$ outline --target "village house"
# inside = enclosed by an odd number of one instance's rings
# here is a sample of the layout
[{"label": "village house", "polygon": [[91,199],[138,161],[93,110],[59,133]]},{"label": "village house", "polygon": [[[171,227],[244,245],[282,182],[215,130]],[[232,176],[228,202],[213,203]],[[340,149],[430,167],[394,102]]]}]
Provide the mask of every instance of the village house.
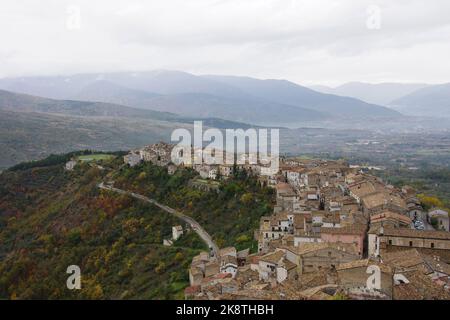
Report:
[{"label": "village house", "polygon": [[380,189],[378,185],[370,181],[362,180],[364,181],[357,182],[350,185],[348,185],[349,195],[356,199],[358,203],[361,203],[362,198],[365,196],[375,193]]},{"label": "village house", "polygon": [[286,166],[281,168],[281,170],[282,174],[288,183],[295,188],[298,188],[303,187],[307,185],[306,180],[306,171],[303,167],[299,167]]},{"label": "village house", "polygon": [[382,226],[386,227],[399,228],[401,227],[406,228],[412,228],[412,221],[407,215],[403,215],[389,210],[385,210],[375,214],[370,217],[370,223],[371,227],[376,226],[380,227]]},{"label": "village house", "polygon": [[181,225],[177,225],[179,226],[173,226],[172,229],[172,237],[173,241],[175,241],[179,239],[183,233],[183,229]]},{"label": "village house", "polygon": [[329,270],[334,268],[339,264],[359,259],[360,258],[355,245],[344,244],[340,243],[304,243],[296,247],[283,247],[286,253],[286,259],[298,266],[297,270],[299,274],[309,273],[324,270]]},{"label": "village house", "polygon": [[131,152],[123,157],[124,160],[124,163],[130,166],[131,167],[133,167],[137,165],[142,161],[141,157],[138,153],[132,152]]},{"label": "village house", "polygon": [[77,162],[78,161],[72,160],[68,161],[65,165],[65,169],[68,171],[73,171],[75,166],[76,166]]},{"label": "village house", "polygon": [[339,243],[350,244],[354,244],[357,249],[357,254],[362,257],[364,250],[364,240],[366,235],[366,231],[367,227],[364,225],[354,225],[349,227],[337,228],[321,228],[321,238],[323,242]]},{"label": "village house", "polygon": [[428,222],[437,228],[438,230],[449,231],[449,213],[446,211],[438,209],[428,212],[427,218]]},{"label": "village house", "polygon": [[296,276],[296,265],[291,262],[285,258],[285,252],[282,250],[276,250],[276,251],[265,255],[261,257],[260,256],[258,269],[259,273],[259,278],[264,281],[281,283],[287,279],[294,279]]},{"label": "village house", "polygon": [[151,162],[156,165],[160,166],[164,166],[168,165],[171,161],[171,153],[174,145],[165,143],[164,141],[159,143],[155,144],[144,147],[138,151],[142,160],[146,162]]},{"label": "village house", "polygon": [[232,276],[233,279],[236,275],[238,270],[237,253],[236,249],[233,247],[225,247],[227,248],[220,249],[219,253],[220,259],[220,273],[230,273]]},{"label": "village house", "polygon": [[293,212],[294,210],[297,206],[299,198],[295,191],[289,184],[285,183],[278,183],[276,186],[276,198],[277,204],[281,206],[283,210]]},{"label": "village house", "polygon": [[233,165],[231,165],[223,164],[219,166],[219,172],[222,177],[228,177],[232,175],[233,171]]},{"label": "village house", "polygon": [[196,286],[201,284],[204,278],[219,273],[219,267],[216,260],[211,258],[207,252],[203,251],[198,255],[193,258],[190,269],[189,270],[189,274],[190,286]]},{"label": "village house", "polygon": [[210,179],[214,180],[217,179],[218,173],[218,166],[216,165],[201,164],[199,165],[195,165],[194,168],[199,174],[201,178],[206,179]]},{"label": "village house", "polygon": [[419,199],[415,197],[410,197],[406,199],[406,203],[407,207],[408,215],[412,220],[418,220],[416,219],[424,220],[428,217],[426,217],[426,212],[424,212],[423,208]]}]

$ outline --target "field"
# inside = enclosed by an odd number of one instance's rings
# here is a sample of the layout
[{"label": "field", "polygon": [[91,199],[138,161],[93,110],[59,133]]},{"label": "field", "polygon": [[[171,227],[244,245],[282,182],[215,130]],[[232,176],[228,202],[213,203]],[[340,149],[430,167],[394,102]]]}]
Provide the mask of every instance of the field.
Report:
[{"label": "field", "polygon": [[109,160],[115,157],[113,156],[115,155],[108,154],[93,154],[89,155],[82,155],[77,157],[77,160],[82,161],[90,161]]}]

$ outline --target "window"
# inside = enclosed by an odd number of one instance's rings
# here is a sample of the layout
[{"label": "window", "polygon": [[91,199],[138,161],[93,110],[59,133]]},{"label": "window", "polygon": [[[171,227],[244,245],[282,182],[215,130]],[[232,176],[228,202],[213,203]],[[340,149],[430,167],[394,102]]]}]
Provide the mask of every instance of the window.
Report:
[{"label": "window", "polygon": [[389,240],[389,245],[392,245],[392,240]]},{"label": "window", "polygon": [[434,248],[434,243],[431,243],[431,248]]},{"label": "window", "polygon": [[410,248],[411,247],[413,246],[413,242],[411,240],[409,243]]}]

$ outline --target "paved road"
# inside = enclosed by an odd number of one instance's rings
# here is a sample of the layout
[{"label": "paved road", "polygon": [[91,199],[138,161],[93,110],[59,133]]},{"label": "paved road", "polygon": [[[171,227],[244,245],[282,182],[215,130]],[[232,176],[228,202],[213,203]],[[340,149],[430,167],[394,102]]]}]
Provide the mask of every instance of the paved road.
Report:
[{"label": "paved road", "polygon": [[181,219],[190,225],[191,227],[200,237],[207,245],[211,249],[211,253],[214,257],[218,258],[219,249],[216,243],[213,241],[211,236],[203,229],[199,223],[192,218],[176,210],[165,205],[161,204],[155,200],[149,198],[142,195],[120,189],[116,188],[106,185],[103,182],[98,185],[99,188],[115,192],[121,194],[128,195],[135,198],[152,204],[167,212],[172,214],[178,218]]}]

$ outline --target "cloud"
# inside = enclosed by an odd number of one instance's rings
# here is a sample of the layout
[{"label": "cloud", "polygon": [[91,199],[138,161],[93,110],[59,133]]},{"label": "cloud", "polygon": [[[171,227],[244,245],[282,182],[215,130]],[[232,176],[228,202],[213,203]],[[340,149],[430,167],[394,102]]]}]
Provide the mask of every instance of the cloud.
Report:
[{"label": "cloud", "polygon": [[[351,80],[370,81],[398,81],[440,82],[449,81],[450,67],[446,57],[450,56],[450,22],[447,14],[450,10],[450,2],[446,0],[374,0],[370,1],[322,0],[173,0],[161,1],[75,0],[71,1],[59,0],[23,1],[3,0],[0,15],[0,35],[2,42],[0,49],[0,76],[9,76],[154,69],[180,69],[196,73],[211,73],[234,74],[274,78],[284,78],[303,83],[323,83],[334,84]],[[377,19],[374,28],[369,28],[368,19]]]}]

